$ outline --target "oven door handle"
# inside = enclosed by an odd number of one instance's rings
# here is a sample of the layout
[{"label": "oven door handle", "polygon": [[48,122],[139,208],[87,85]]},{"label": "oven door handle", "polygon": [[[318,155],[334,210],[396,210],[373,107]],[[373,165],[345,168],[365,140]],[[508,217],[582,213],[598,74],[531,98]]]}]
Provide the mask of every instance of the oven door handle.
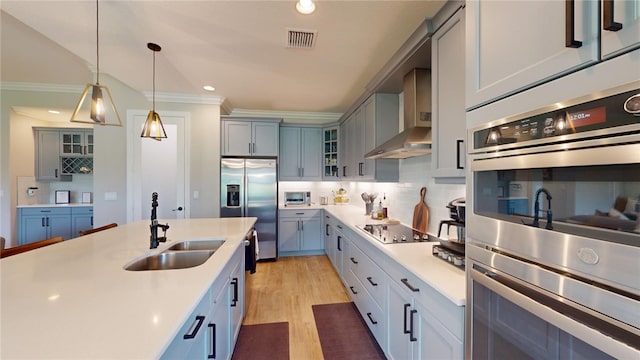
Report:
[{"label": "oven door handle", "polygon": [[[605,321],[597,316],[596,312],[585,308],[580,310],[579,305],[572,305],[559,296],[544,292],[527,283],[497,271],[489,270],[477,264],[473,264],[470,273],[471,279],[545,321],[568,333],[617,358],[635,358],[639,351],[621,340],[615,339],[606,334],[604,328],[608,326],[608,330],[615,328],[630,340],[630,344],[638,344],[640,337],[632,332]],[[623,323],[618,326],[625,326]]]}]

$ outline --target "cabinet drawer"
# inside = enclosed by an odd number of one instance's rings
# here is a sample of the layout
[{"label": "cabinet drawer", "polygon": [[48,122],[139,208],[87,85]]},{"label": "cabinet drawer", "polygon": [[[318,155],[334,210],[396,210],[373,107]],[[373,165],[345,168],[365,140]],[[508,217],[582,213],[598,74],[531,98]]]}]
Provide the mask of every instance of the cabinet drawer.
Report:
[{"label": "cabinet drawer", "polygon": [[71,213],[74,215],[92,215],[93,213],[93,207],[91,206],[84,206],[82,207],[72,207],[71,209]]},{"label": "cabinet drawer", "polygon": [[279,210],[279,216],[282,218],[305,218],[309,217],[320,216],[321,209],[290,209],[292,210],[286,209],[288,210]]},{"label": "cabinet drawer", "polygon": [[384,348],[385,340],[385,318],[381,308],[372,298],[370,294],[366,291],[361,283],[351,269],[345,271],[345,276],[347,281],[348,287],[347,291],[355,304],[363,319],[375,337],[381,347]]},{"label": "cabinet drawer", "polygon": [[384,307],[385,303],[386,274],[366,255],[353,243],[350,245],[350,254],[349,263],[350,267],[362,285],[371,295],[373,299],[380,307]]},{"label": "cabinet drawer", "polygon": [[32,208],[20,208],[21,215],[27,215],[25,216],[36,215],[38,216],[43,215],[71,215],[71,208],[47,207],[34,207]]}]

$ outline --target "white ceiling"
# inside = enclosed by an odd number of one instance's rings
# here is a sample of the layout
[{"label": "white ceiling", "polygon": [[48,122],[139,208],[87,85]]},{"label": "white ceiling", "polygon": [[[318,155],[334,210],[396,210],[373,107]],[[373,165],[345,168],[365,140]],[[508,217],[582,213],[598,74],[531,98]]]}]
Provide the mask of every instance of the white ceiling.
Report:
[{"label": "white ceiling", "polygon": [[[411,1],[394,0],[382,1],[317,1],[316,12],[308,16],[296,13],[294,0],[282,1],[217,1],[101,0],[99,4],[100,46],[100,70],[141,92],[152,91],[152,52],[145,47],[149,41],[162,45],[162,51],[156,54],[156,92],[206,96],[213,94],[226,99],[226,106],[233,109],[343,113],[365,92],[365,87],[402,44],[427,17],[432,17],[446,2],[433,0]],[[91,72],[96,62],[96,2],[84,0],[68,1],[1,0],[1,73],[3,82],[25,82],[82,86],[95,80]],[[316,46],[311,49],[294,49],[285,47],[287,28],[317,30]],[[201,88],[209,83],[218,89],[213,93],[208,93]]]}]

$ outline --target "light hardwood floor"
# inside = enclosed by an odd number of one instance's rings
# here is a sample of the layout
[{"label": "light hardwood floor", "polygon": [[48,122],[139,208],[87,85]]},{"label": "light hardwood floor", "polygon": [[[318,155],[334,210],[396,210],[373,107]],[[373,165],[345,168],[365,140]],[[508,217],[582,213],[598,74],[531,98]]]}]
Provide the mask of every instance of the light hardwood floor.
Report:
[{"label": "light hardwood floor", "polygon": [[289,321],[289,342],[291,359],[323,359],[322,353],[315,325],[314,318],[311,306],[317,304],[337,303],[350,301],[342,283],[327,257],[323,256],[283,257],[274,262],[258,262],[256,274],[246,274],[246,313],[243,325]]}]

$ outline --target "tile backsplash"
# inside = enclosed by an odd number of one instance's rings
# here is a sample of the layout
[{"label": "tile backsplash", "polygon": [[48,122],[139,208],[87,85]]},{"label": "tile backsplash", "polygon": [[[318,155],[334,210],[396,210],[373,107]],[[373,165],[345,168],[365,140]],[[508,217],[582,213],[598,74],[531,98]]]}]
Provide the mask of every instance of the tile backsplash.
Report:
[{"label": "tile backsplash", "polygon": [[437,235],[439,222],[449,218],[449,210],[445,207],[451,200],[465,196],[466,188],[465,184],[445,184],[437,182],[431,175],[431,155],[417,157],[400,160],[400,181],[395,183],[361,182],[344,181],[330,182],[280,182],[279,191],[280,200],[282,199],[284,191],[293,191],[304,190],[312,192],[312,202],[319,203],[320,196],[328,195],[332,204],[332,190],[336,190],[342,187],[348,191],[351,205],[361,207],[363,212],[363,222],[366,221],[365,215],[365,204],[360,195],[363,192],[371,193],[375,192],[379,193],[377,201],[385,195],[389,218],[400,220],[404,224],[411,225],[414,207],[420,201],[420,189],[424,186],[428,189],[425,200],[430,212],[429,231],[432,235]]}]

